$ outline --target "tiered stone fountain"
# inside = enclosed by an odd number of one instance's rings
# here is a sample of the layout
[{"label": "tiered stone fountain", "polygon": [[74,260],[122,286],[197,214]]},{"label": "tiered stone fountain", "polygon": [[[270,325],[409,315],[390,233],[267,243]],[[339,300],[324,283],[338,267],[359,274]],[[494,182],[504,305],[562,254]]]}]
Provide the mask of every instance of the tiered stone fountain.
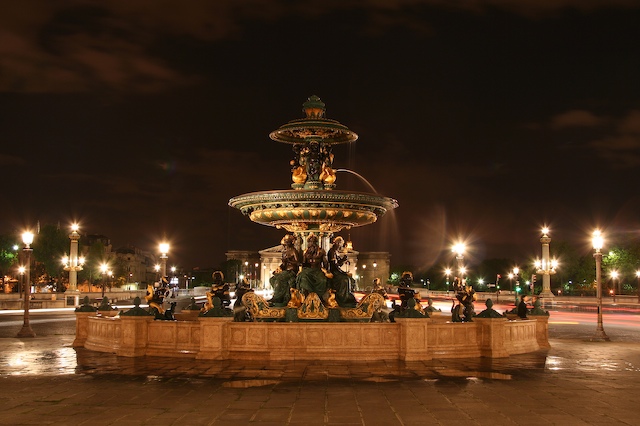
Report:
[{"label": "tiered stone fountain", "polygon": [[[80,309],[76,313],[77,321],[75,346],[127,356],[151,355],[205,359],[308,360],[426,360],[434,358],[499,357],[534,351],[548,346],[547,329],[548,315],[538,315],[532,319],[512,321],[502,316],[475,317],[473,322],[456,323],[447,321],[446,317],[398,318],[395,323],[383,322],[314,321],[308,322],[286,322],[280,310],[273,319],[278,322],[235,322],[229,317],[203,317],[182,321],[157,321],[138,307],[114,317]],[[325,249],[331,235],[346,228],[371,224],[398,204],[395,200],[375,194],[337,191],[332,149],[335,144],[355,142],[357,135],[339,122],[325,118],[325,107],[318,97],[313,96],[304,103],[305,118],[289,122],[270,134],[272,140],[293,145],[295,156],[292,162],[292,189],[249,193],[232,198],[229,203],[255,222],[280,228],[294,234],[304,243],[312,232],[320,238]],[[265,311],[272,309],[266,304]]]}]

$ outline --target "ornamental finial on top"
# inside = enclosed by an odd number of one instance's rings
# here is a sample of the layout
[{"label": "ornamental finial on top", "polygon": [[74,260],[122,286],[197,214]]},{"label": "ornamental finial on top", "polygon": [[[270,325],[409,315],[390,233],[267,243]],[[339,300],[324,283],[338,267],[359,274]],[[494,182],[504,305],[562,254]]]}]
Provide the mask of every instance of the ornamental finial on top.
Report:
[{"label": "ornamental finial on top", "polygon": [[303,105],[303,110],[305,113],[307,118],[320,118],[324,117],[325,111],[325,105],[318,96],[312,94],[308,99]]}]

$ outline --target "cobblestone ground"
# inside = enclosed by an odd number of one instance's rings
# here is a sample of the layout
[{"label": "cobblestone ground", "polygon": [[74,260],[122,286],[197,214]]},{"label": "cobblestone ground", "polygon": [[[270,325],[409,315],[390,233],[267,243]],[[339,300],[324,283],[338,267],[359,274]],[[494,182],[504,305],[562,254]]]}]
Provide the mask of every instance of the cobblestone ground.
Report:
[{"label": "cobblestone ground", "polygon": [[70,324],[60,322],[52,334],[43,329],[34,339],[1,338],[0,379],[4,389],[0,397],[0,424],[14,425],[43,424],[72,425],[238,425],[249,424],[272,425],[537,425],[581,425],[618,424],[637,425],[640,409],[637,399],[640,375],[640,331],[626,328],[607,328],[611,342],[591,342],[592,327],[564,324],[550,326],[551,350],[501,359],[464,359],[417,362],[221,362],[157,357],[129,358],[71,348],[73,337]]}]

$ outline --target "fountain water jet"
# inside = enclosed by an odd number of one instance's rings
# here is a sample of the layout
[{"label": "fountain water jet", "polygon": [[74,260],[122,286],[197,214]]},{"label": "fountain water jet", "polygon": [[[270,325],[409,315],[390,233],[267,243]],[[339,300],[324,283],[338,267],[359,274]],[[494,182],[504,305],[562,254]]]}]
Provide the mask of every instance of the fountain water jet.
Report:
[{"label": "fountain water jet", "polygon": [[337,169],[336,172],[346,172],[352,174],[356,176],[371,189],[372,192],[377,194],[378,192],[368,180],[358,173],[352,170],[348,169]]}]

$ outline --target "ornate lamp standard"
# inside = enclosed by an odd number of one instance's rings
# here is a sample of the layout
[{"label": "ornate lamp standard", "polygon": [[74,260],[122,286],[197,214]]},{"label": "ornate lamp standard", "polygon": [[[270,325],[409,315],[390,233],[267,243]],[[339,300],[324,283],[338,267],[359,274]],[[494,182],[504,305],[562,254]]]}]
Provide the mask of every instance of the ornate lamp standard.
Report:
[{"label": "ornate lamp standard", "polygon": [[68,258],[68,262],[64,262],[65,264],[64,270],[69,272],[69,291],[77,291],[77,272],[83,269],[82,265],[84,262],[84,258],[78,258],[78,242],[80,238],[79,229],[79,225],[75,223],[71,227],[71,233],[69,234],[70,242],[70,254]]},{"label": "ornate lamp standard", "polygon": [[30,248],[34,238],[34,234],[27,231],[22,234],[22,239],[25,246],[23,250],[25,257],[25,274],[24,305],[23,328],[18,332],[17,337],[35,337],[35,334],[30,325],[29,320],[30,290],[30,273],[31,253],[34,249]]},{"label": "ornate lamp standard", "polygon": [[603,340],[608,341],[610,340],[603,329],[602,312],[602,300],[601,277],[601,270],[602,256],[601,249],[603,245],[604,239],[600,231],[598,230],[593,232],[592,244],[595,251],[594,255],[596,267],[597,314],[597,327],[595,335],[590,340]]},{"label": "ornate lamp standard", "polygon": [[166,276],[166,265],[168,257],[168,252],[170,247],[168,243],[164,242],[159,244],[159,248],[161,255],[160,257],[161,261],[161,273],[162,277]]},{"label": "ornate lamp standard", "polygon": [[542,227],[542,237],[539,239],[542,244],[542,260],[535,260],[536,274],[543,274],[543,286],[539,297],[548,298],[553,298],[554,296],[550,288],[550,276],[556,273],[555,269],[558,265],[556,259],[550,260],[549,246],[552,239],[548,236],[549,230],[547,227]]},{"label": "ornate lamp standard", "polygon": [[635,273],[638,280],[637,291],[638,299],[638,303],[640,303],[640,270],[637,270],[636,273]]}]

